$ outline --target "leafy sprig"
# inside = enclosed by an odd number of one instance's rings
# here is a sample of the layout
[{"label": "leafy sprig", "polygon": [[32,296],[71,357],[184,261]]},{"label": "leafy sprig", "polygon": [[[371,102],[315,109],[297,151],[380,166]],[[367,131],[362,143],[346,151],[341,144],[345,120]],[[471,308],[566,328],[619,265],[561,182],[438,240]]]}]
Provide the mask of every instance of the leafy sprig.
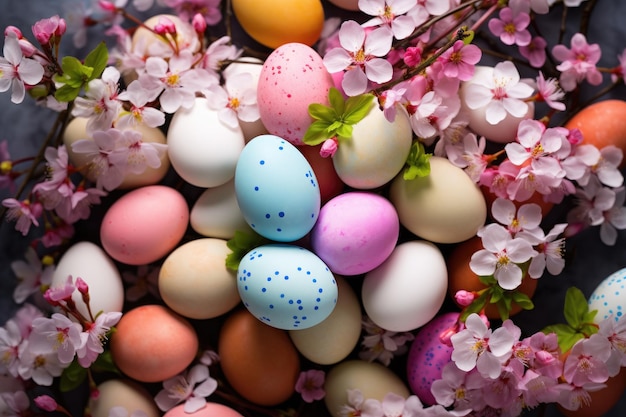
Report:
[{"label": "leafy sprig", "polygon": [[406,161],[406,167],[404,168],[403,175],[404,180],[412,180],[419,177],[427,177],[430,173],[430,158],[433,154],[426,153],[423,144],[419,141],[415,141],[413,143]]},{"label": "leafy sprig", "polygon": [[102,42],[88,54],[83,64],[78,58],[70,56],[64,56],[61,62],[62,74],[55,74],[54,81],[63,85],[55,91],[55,98],[61,102],[69,102],[74,100],[85,86],[92,80],[100,78],[108,62],[108,51],[104,42]]},{"label": "leafy sprig", "polygon": [[236,231],[233,238],[227,241],[227,246],[232,252],[227,257],[225,262],[226,268],[233,271],[237,271],[241,260],[249,251],[270,241],[253,232],[252,233],[248,233],[241,231]]}]

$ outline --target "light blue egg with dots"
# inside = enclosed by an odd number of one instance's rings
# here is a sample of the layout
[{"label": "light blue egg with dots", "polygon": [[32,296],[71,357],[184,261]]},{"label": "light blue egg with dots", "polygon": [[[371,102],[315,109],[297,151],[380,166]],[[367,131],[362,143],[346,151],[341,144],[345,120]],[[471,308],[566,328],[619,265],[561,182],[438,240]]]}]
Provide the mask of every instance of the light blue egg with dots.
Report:
[{"label": "light blue egg with dots", "polygon": [[279,242],[293,242],[305,236],[313,227],[319,215],[321,200],[318,182],[311,166],[299,150],[289,142],[275,135],[261,135],[252,139],[244,148],[239,157],[235,171],[235,192],[238,204],[244,218],[251,228],[265,238]]},{"label": "light blue egg with dots", "polygon": [[616,322],[621,320],[626,312],[626,267],[615,272],[603,280],[594,291],[589,298],[588,303],[590,310],[599,310],[594,319],[596,323],[608,318],[612,317]]},{"label": "light blue egg with dots", "polygon": [[323,261],[312,252],[296,245],[278,243],[260,246],[246,254],[242,259],[238,268],[237,281],[238,291],[244,305],[253,315],[266,324],[280,329],[289,330],[305,329],[319,324],[331,314],[337,303],[338,287],[333,274]]}]

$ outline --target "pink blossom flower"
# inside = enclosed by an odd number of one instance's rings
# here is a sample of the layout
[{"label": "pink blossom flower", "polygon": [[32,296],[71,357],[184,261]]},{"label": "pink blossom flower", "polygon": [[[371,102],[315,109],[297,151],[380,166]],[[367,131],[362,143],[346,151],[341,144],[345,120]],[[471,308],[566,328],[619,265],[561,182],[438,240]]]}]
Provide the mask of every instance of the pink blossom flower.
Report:
[{"label": "pink blossom flower", "polygon": [[191,368],[186,375],[178,375],[163,382],[164,389],[159,392],[155,398],[155,402],[161,411],[165,411],[169,410],[181,402],[185,401],[184,410],[187,413],[193,413],[206,406],[206,397],[210,396],[217,388],[217,381],[209,376],[209,368],[205,365],[198,364]]},{"label": "pink blossom flower", "polygon": [[415,67],[421,62],[423,50],[419,47],[411,46],[407,47],[403,56],[403,60],[406,65],[410,67]]},{"label": "pink blossom flower", "polygon": [[524,403],[527,407],[532,408],[536,407],[541,403],[553,403],[557,401],[561,393],[558,384],[558,379],[537,373],[532,369],[528,369],[519,381],[518,387],[521,391]]},{"label": "pink blossom flower", "polygon": [[615,316],[601,321],[599,324],[598,334],[606,338],[609,342],[611,346],[611,354],[609,358],[606,362],[610,378],[620,373],[621,367],[626,366],[626,320],[619,320],[619,317]]},{"label": "pink blossom flower", "polygon": [[152,94],[152,92],[143,88],[138,80],[135,80],[128,85],[127,89],[119,94],[118,99],[130,102],[131,106],[129,110],[120,109],[119,116],[115,122],[115,127],[123,130],[129,127],[134,127],[143,125],[151,127],[158,127],[165,123],[165,114],[159,110],[147,105],[149,103],[156,99],[156,95]]},{"label": "pink blossom flower", "polygon": [[57,45],[60,41],[61,36],[65,33],[67,28],[65,20],[56,15],[49,18],[38,20],[32,27],[32,31],[38,42],[42,45]]},{"label": "pink blossom flower", "polygon": [[489,29],[494,35],[499,37],[502,42],[507,45],[512,45],[525,46],[529,44],[531,39],[531,35],[527,28],[530,22],[530,17],[528,13],[522,12],[514,13],[513,9],[509,7],[505,7],[500,10],[499,18],[493,18],[489,20],[488,25]]},{"label": "pink blossom flower", "polygon": [[[552,128],[546,129],[542,123],[536,120],[528,119],[520,122],[517,132],[516,142],[506,144],[505,149],[507,156],[512,163],[521,167],[528,159],[536,168],[545,169],[560,169],[558,162],[551,155],[560,149],[565,138],[561,130]],[[565,175],[564,170],[561,177]]]},{"label": "pink blossom flower", "polygon": [[623,153],[621,149],[613,145],[609,145],[600,149],[600,157],[596,164],[591,166],[591,172],[595,173],[602,184],[611,187],[618,187],[622,186],[624,179],[619,169],[619,167],[623,158]]},{"label": "pink blossom flower", "polygon": [[393,72],[392,65],[387,60],[380,58],[384,56],[390,51],[393,35],[389,28],[383,26],[366,33],[365,29],[355,21],[349,20],[343,23],[339,32],[339,36],[341,47],[332,49],[324,56],[323,62],[329,72],[334,73],[346,70],[342,82],[342,87],[347,96],[355,96],[363,93],[367,90],[368,80],[377,83],[383,83],[388,81],[392,78]]},{"label": "pink blossom flower", "polygon": [[219,78],[219,73],[224,67],[226,62],[236,60],[241,55],[242,51],[232,44],[229,36],[223,36],[210,44],[207,49],[200,63],[199,67],[204,69],[216,77],[216,83]]},{"label": "pink blossom flower", "polygon": [[454,362],[449,362],[443,367],[441,379],[433,381],[431,391],[438,404],[448,407],[452,406],[457,411],[469,410],[473,409],[478,410],[485,406],[481,390],[485,380],[475,371],[466,372],[458,368]]},{"label": "pink blossom flower", "polygon": [[541,71],[536,79],[538,94],[541,98],[547,105],[553,109],[560,111],[564,111],[566,107],[565,108],[565,104],[559,101],[563,98],[565,94],[559,86],[556,80],[551,78],[545,79]]},{"label": "pink blossom flower", "polygon": [[483,321],[478,314],[473,313],[468,316],[465,323],[466,328],[450,338],[454,349],[452,355],[452,359],[458,368],[463,371],[468,372],[476,368],[481,375],[493,379],[497,378],[501,373],[501,368],[504,363],[510,356],[514,341],[514,337],[506,328],[501,327],[492,332]]},{"label": "pink blossom flower", "polygon": [[107,195],[106,191],[96,188],[87,188],[81,187],[72,194],[70,199],[66,200],[64,204],[57,206],[55,210],[59,217],[70,224],[74,223],[79,220],[89,218],[91,211],[91,206],[100,204],[101,198]]},{"label": "pink blossom flower", "polygon": [[30,296],[38,292],[43,288],[50,285],[55,268],[54,264],[49,264],[44,267],[37,253],[32,247],[28,247],[24,255],[25,260],[18,260],[11,262],[11,267],[19,282],[15,288],[13,294],[13,298],[16,303],[21,304]]},{"label": "pink blossom flower", "polygon": [[61,375],[63,371],[69,364],[63,364],[59,361],[58,354],[52,351],[38,354],[33,352],[29,340],[24,340],[19,347],[19,365],[18,369],[20,377],[26,380],[31,380],[37,384],[43,386],[51,386],[55,378]]},{"label": "pink blossom flower", "polygon": [[218,116],[221,122],[232,128],[239,126],[239,120],[246,122],[253,122],[258,120],[260,116],[257,101],[256,86],[252,74],[248,73],[240,73],[226,78],[224,88],[218,84],[214,84],[209,87],[205,94],[209,107],[218,111]]},{"label": "pink blossom flower", "polygon": [[617,230],[626,230],[626,207],[623,206],[626,199],[626,190],[624,187],[620,187],[614,190],[615,194],[615,200],[613,205],[610,209],[603,211],[604,220],[600,226],[600,238],[603,243],[609,246],[615,245],[618,235]]},{"label": "pink blossom flower", "polygon": [[127,171],[134,174],[141,174],[148,168],[155,169],[161,167],[161,160],[167,150],[167,145],[154,142],[142,142],[143,136],[141,132],[133,130],[123,130],[117,142],[119,147],[126,150],[127,155],[126,166]]},{"label": "pink blossom flower", "polygon": [[471,292],[464,290],[459,290],[454,294],[454,298],[456,302],[456,303],[462,306],[468,306],[477,298],[477,294],[473,292]]},{"label": "pink blossom flower", "polygon": [[87,338],[81,335],[81,327],[78,323],[70,321],[64,314],[55,313],[49,318],[43,317],[33,320],[33,330],[29,338],[30,352],[37,354],[42,354],[50,352],[56,352],[60,363],[65,364],[72,362],[77,351],[83,348]]},{"label": "pink blossom flower", "polygon": [[590,338],[579,340],[572,348],[570,353],[564,363],[563,374],[564,379],[575,386],[581,387],[588,383],[605,383],[609,377],[608,370],[605,362],[609,357],[611,353],[611,346],[606,338],[598,334],[594,334]]},{"label": "pink blossom flower", "polygon": [[105,130],[111,128],[114,121],[122,107],[121,103],[118,99],[118,85],[120,74],[118,70],[114,67],[107,67],[100,78],[90,81],[86,89],[85,97],[77,97],[72,112],[74,116],[88,118],[86,129],[89,134],[99,130]]},{"label": "pink blossom flower", "polygon": [[543,37],[537,36],[532,38],[528,44],[529,45],[521,46],[519,48],[519,53],[529,61],[530,65],[536,68],[541,68],[544,64],[546,60],[546,52],[547,42]]},{"label": "pink blossom flower", "polygon": [[9,319],[4,326],[0,328],[0,374],[8,374],[17,378],[19,375],[18,369],[19,363],[19,347],[23,339],[18,325],[15,320]]},{"label": "pink blossom flower", "polygon": [[561,74],[559,79],[562,87],[566,92],[573,91],[579,83],[586,79],[592,85],[598,85],[602,83],[602,75],[599,71],[596,66],[601,56],[601,50],[599,44],[588,44],[585,36],[581,33],[576,33],[571,40],[571,49],[561,44],[553,46],[552,53],[557,60],[561,62],[557,67]]},{"label": "pink blossom flower", "polygon": [[[414,11],[415,13],[415,9],[423,11],[429,15],[438,16],[447,12],[450,8],[450,4],[444,1],[444,2],[437,0],[418,0],[415,6]],[[416,21],[417,26],[420,22]]]},{"label": "pink blossom flower", "polygon": [[622,81],[626,80],[626,49],[624,49],[621,54],[618,55],[619,66],[614,69],[611,74],[611,79],[614,83],[621,79]]},{"label": "pink blossom flower", "polygon": [[474,74],[475,65],[480,61],[482,54],[480,50],[476,45],[470,44],[466,44],[461,40],[454,42],[452,47],[447,50],[438,58],[438,62],[442,63],[443,67],[441,73],[447,77],[452,78],[456,78],[462,81],[467,81],[471,79]]},{"label": "pink blossom flower", "polygon": [[69,274],[64,284],[57,286],[48,288],[44,295],[46,299],[51,305],[55,306],[62,302],[67,302],[72,299],[72,295],[76,288],[74,284],[72,276]]},{"label": "pink blossom flower", "polygon": [[565,230],[568,225],[564,223],[555,225],[546,236],[541,228],[533,233],[533,237],[538,240],[535,246],[537,251],[537,255],[533,257],[529,266],[528,273],[532,278],[538,278],[542,276],[545,268],[551,275],[559,275],[565,267],[564,250],[565,242],[563,238],[557,239]]},{"label": "pink blossom flower", "polygon": [[138,301],[149,293],[155,298],[160,299],[158,284],[158,279],[160,267],[151,267],[147,265],[142,265],[137,267],[136,274],[129,271],[123,271],[122,274],[123,281],[131,285],[125,291],[126,300],[133,302]]},{"label": "pink blossom flower", "polygon": [[321,147],[320,148],[320,156],[324,158],[331,157],[333,157],[336,152],[338,148],[338,141],[336,137],[335,137],[328,139],[323,142]]},{"label": "pink blossom flower", "polygon": [[514,238],[519,233],[524,231],[531,234],[539,230],[542,219],[541,209],[539,205],[533,203],[521,205],[518,210],[514,203],[508,199],[500,198],[496,198],[492,205],[491,210],[492,215],[496,221],[505,226]]},{"label": "pink blossom flower", "polygon": [[360,416],[363,417],[383,417],[383,412],[381,403],[377,400],[369,398],[365,399],[362,393],[359,389],[347,389],[348,403],[342,406],[339,413],[342,417]]},{"label": "pink blossom flower", "polygon": [[616,199],[616,192],[612,189],[603,186],[596,176],[592,176],[587,185],[576,190],[576,205],[568,214],[568,223],[581,223],[586,225],[597,226],[602,224],[605,220],[604,212],[611,210],[614,207]]},{"label": "pink blossom flower", "polygon": [[539,373],[553,379],[556,379],[560,377],[562,373],[562,363],[560,359],[560,349],[558,345],[558,339],[555,333],[546,334],[542,332],[537,332],[529,337],[528,343],[534,352],[534,357],[531,365],[534,370]]},{"label": "pink blossom flower", "polygon": [[412,17],[405,15],[415,4],[415,0],[359,0],[358,4],[361,11],[372,16],[376,16],[363,24],[363,27],[381,26],[385,25],[389,27],[396,39],[403,39],[411,35],[416,25]]},{"label": "pink blossom flower", "polygon": [[399,333],[383,329],[374,323],[366,316],[362,324],[366,334],[363,338],[362,345],[363,349],[359,354],[360,358],[371,362],[377,360],[386,366],[389,365],[394,355],[398,355],[406,352],[407,348],[406,343],[414,339],[414,336],[408,332],[403,332]]},{"label": "pink blossom flower", "polygon": [[324,371],[320,370],[313,369],[300,372],[299,376],[296,382],[295,391],[301,394],[303,400],[308,403],[323,399],[325,395],[324,387],[325,375]]},{"label": "pink blossom flower", "polygon": [[118,312],[103,312],[97,316],[95,322],[89,324],[89,327],[83,332],[83,336],[85,342],[76,352],[79,364],[85,368],[89,368],[99,355],[104,352],[103,344],[106,340],[106,335],[113,326],[117,324],[122,316],[122,313]]},{"label": "pink blossom flower", "polygon": [[4,57],[0,57],[0,92],[4,92],[11,89],[11,101],[16,104],[20,103],[24,100],[26,90],[25,85],[35,85],[40,82],[44,74],[44,69],[40,63],[33,59],[24,57],[18,41],[14,34],[8,34],[5,38],[3,50]]},{"label": "pink blossom flower", "polygon": [[483,398],[487,406],[497,409],[501,409],[506,408],[512,410],[511,415],[520,415],[522,410],[520,405],[516,401],[522,393],[519,387],[521,378],[521,374],[516,373],[509,367],[505,366],[502,370],[501,374],[496,378],[486,379],[485,383],[482,388]]},{"label": "pink blossom flower", "polygon": [[446,148],[449,160],[455,165],[463,169],[474,182],[479,182],[480,179],[488,164],[487,157],[483,154],[486,146],[486,141],[484,137],[477,139],[476,135],[472,133],[468,133],[463,137],[462,146],[450,146]]},{"label": "pink blossom flower", "polygon": [[500,225],[495,223],[491,223],[479,230],[478,235],[481,237],[484,248],[473,254],[470,261],[470,269],[479,276],[487,276],[494,275],[500,286],[505,289],[512,290],[519,286],[523,277],[522,271],[519,265],[527,261],[537,254],[530,243],[525,239],[517,237],[513,238],[507,229]]},{"label": "pink blossom flower", "polygon": [[82,139],[77,141],[72,144],[72,149],[74,152],[84,154],[91,159],[89,166],[89,174],[96,178],[96,187],[110,191],[118,187],[123,181],[127,165],[127,150],[120,146],[120,141],[122,137],[122,131],[112,128],[107,130],[94,132],[93,139]]},{"label": "pink blossom flower", "polygon": [[220,360],[218,353],[212,350],[206,350],[204,351],[203,351],[199,359],[199,363],[209,366],[218,363]]},{"label": "pink blossom flower", "polygon": [[32,331],[32,321],[36,318],[43,317],[43,312],[38,308],[31,304],[27,303],[22,306],[15,314],[14,319],[18,326],[23,339],[27,339],[30,335]]},{"label": "pink blossom flower", "polygon": [[8,409],[3,410],[3,415],[14,417],[26,415],[29,410],[30,406],[30,402],[29,398],[25,392],[20,390],[13,392],[4,392],[0,393],[0,398],[6,405]]},{"label": "pink blossom flower", "polygon": [[34,202],[32,203],[28,200],[19,201],[13,198],[7,198],[2,201],[2,205],[8,209],[6,213],[6,219],[9,221],[16,221],[15,229],[20,232],[25,236],[27,235],[30,229],[31,225],[39,226],[38,218],[42,215],[43,210],[42,205],[38,202]]},{"label": "pink blossom flower", "polygon": [[417,416],[424,412],[423,406],[419,398],[415,395],[410,395],[407,399],[393,392],[389,392],[384,397],[381,403],[381,405],[384,416],[389,417]]},{"label": "pink blossom flower", "polygon": [[529,98],[533,92],[533,88],[527,84],[520,81],[520,76],[514,64],[508,60],[497,64],[494,68],[492,76],[483,76],[476,78],[472,83],[467,86],[467,93],[465,96],[465,100],[468,107],[474,110],[480,108],[486,107],[486,119],[488,123],[495,125],[504,119],[508,113],[515,117],[523,117],[526,113],[528,109],[528,104],[522,100]]},{"label": "pink blossom flower", "polygon": [[198,13],[202,15],[208,25],[214,25],[220,22],[222,19],[220,8],[220,0],[164,0],[163,3],[167,6],[173,8],[180,17],[185,20],[191,21],[194,15]]}]

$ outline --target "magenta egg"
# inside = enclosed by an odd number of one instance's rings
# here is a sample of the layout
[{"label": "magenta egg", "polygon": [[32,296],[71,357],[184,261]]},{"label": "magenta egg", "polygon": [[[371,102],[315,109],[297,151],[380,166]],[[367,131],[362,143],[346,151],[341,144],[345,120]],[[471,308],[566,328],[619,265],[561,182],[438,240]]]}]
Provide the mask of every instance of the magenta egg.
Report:
[{"label": "magenta egg", "polygon": [[314,252],[325,262],[332,272],[342,275],[359,275],[370,271],[384,262],[391,254],[397,242],[399,231],[399,223],[398,216],[393,206],[385,197],[369,192],[348,192],[332,198],[321,208],[317,222],[311,233],[311,242]]}]

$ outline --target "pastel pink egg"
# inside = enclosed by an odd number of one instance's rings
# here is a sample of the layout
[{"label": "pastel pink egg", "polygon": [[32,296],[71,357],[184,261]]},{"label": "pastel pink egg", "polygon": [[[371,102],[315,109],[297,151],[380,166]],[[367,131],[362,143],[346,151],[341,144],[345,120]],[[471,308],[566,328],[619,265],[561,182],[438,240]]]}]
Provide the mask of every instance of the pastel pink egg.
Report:
[{"label": "pastel pink egg", "polygon": [[126,194],[113,203],[106,213],[101,224],[100,235],[103,248],[111,257],[120,262],[132,265],[141,265],[153,262],[163,257],[173,250],[182,238],[187,228],[189,220],[189,211],[186,201],[180,193],[172,188],[160,185],[155,185],[138,188]]},{"label": "pastel pink egg", "polygon": [[410,388],[420,399],[424,403],[430,405],[436,404],[436,401],[431,392],[431,385],[436,380],[441,379],[443,367],[451,361],[452,347],[446,345],[441,342],[439,337],[442,332],[454,326],[457,321],[459,316],[459,312],[449,312],[436,317],[420,329],[416,335],[408,353],[407,364],[407,377]]},{"label": "pastel pink egg", "polygon": [[257,90],[258,106],[261,120],[268,131],[296,145],[303,144],[302,138],[309,126],[313,121],[308,112],[308,106],[313,103],[328,104],[328,90],[334,85],[332,78],[326,69],[320,56],[313,48],[301,43],[288,43],[277,48],[270,54],[263,65],[259,79]]},{"label": "pastel pink egg", "polygon": [[394,207],[385,197],[369,192],[347,192],[331,199],[321,208],[318,219],[311,233],[311,242],[314,252],[325,262],[332,272],[342,275],[356,275],[368,272],[380,265],[388,258],[396,245],[399,233],[399,223],[398,216]]},{"label": "pastel pink egg", "polygon": [[179,405],[171,409],[164,414],[163,417],[243,417],[240,413],[229,407],[221,404],[208,402],[203,408],[193,413],[186,413],[184,410],[184,404]]}]

